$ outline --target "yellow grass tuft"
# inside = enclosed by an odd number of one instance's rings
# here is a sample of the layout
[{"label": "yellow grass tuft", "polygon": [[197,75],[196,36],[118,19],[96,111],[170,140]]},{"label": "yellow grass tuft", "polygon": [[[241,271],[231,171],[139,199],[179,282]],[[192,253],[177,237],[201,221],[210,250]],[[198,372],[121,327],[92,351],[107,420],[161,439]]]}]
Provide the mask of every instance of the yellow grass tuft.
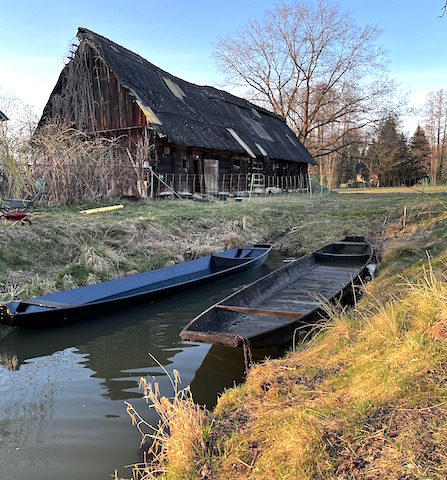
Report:
[{"label": "yellow grass tuft", "polygon": [[127,412],[142,436],[141,445],[150,444],[145,462],[133,466],[133,477],[141,480],[158,478],[164,472],[169,471],[169,478],[176,479],[189,478],[195,466],[195,459],[198,451],[204,448],[203,432],[207,418],[207,411],[194,403],[189,387],[180,390],[180,378],[177,370],[173,370],[173,377],[159,364],[169,377],[174,393],[172,398],[161,396],[158,382],[150,382],[144,378],[140,378],[140,387],[143,391],[146,400],[159,416],[159,422],[157,426],[149,425],[130,403],[126,402]]}]

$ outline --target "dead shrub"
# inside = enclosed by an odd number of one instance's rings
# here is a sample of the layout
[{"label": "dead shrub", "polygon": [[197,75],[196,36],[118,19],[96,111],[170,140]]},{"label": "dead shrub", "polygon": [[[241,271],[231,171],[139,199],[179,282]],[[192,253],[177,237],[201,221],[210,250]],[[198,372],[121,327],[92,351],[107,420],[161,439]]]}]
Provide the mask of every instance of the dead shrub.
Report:
[{"label": "dead shrub", "polygon": [[131,167],[128,163],[122,165],[118,154],[118,140],[87,134],[65,125],[56,125],[41,127],[35,135],[33,139],[32,173],[45,187],[45,199],[50,204],[56,204],[67,205],[84,201],[97,201],[106,196],[111,192],[117,190],[117,185],[124,181],[129,182],[133,177]]}]

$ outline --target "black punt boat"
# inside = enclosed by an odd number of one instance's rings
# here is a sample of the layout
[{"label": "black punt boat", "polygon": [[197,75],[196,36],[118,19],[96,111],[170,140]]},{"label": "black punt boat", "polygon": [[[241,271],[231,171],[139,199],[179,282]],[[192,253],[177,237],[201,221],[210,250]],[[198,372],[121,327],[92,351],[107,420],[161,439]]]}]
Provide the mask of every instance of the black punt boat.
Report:
[{"label": "black punt boat", "polygon": [[37,297],[25,300],[0,303],[0,323],[12,326],[35,328],[50,328],[91,318],[129,308],[198,286],[225,278],[262,264],[270,253],[272,246],[268,244],[254,244],[226,251],[168,267],[97,284]]},{"label": "black punt boat", "polygon": [[362,237],[354,237],[350,236],[341,241],[334,242],[271,273],[214,305],[191,321],[180,333],[181,339],[234,347],[240,347],[247,343],[254,348],[264,348],[290,344],[295,330],[299,327],[313,325],[324,316],[324,303],[341,299],[347,292],[352,292],[353,284],[359,283],[366,274],[368,265],[372,262],[373,250],[370,244]]}]

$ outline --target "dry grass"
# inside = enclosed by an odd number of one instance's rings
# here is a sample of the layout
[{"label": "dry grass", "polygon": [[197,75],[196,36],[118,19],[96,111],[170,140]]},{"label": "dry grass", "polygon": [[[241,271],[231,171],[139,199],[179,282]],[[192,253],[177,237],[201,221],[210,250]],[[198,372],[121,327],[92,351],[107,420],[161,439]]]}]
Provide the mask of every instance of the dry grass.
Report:
[{"label": "dry grass", "polygon": [[[414,222],[427,221],[427,229],[444,207],[427,195],[395,194],[390,202],[390,196],[343,196],[335,194],[320,198],[281,197],[272,199],[261,198],[245,199],[241,202],[228,201],[208,204],[186,201],[125,203],[125,208],[118,211],[86,216],[80,214],[79,210],[99,205],[86,204],[72,208],[55,207],[42,211],[34,210],[31,216],[32,224],[28,226],[0,224],[0,295],[4,297],[15,291],[20,292],[30,279],[37,277],[49,288],[56,290],[121,277],[132,273],[145,271],[250,242],[272,242],[276,251],[288,256],[301,255],[348,233],[364,235],[373,240],[380,249],[381,233],[391,225],[396,226],[393,235],[399,238],[414,227]],[[402,230],[402,217],[405,204],[407,208],[406,228]],[[123,202],[110,200],[108,204]]]},{"label": "dry grass", "polygon": [[150,425],[144,419],[133,407],[130,403],[126,402],[128,413],[141,434],[141,445],[148,445],[145,462],[133,466],[133,477],[142,480],[148,480],[158,478],[168,471],[170,479],[179,479],[190,478],[196,466],[195,459],[197,452],[204,449],[203,433],[208,417],[207,411],[194,403],[189,388],[179,389],[180,379],[178,371],[174,370],[172,376],[159,364],[169,378],[173,389],[173,397],[170,399],[160,394],[158,382],[150,382],[142,377],[140,381],[140,387],[143,391],[144,397],[149,404],[149,409],[154,409],[159,417],[159,422],[157,426]]},{"label": "dry grass", "polygon": [[[79,210],[93,205],[83,205],[72,209],[58,207],[40,211],[33,211],[31,215],[32,224],[28,226],[19,225],[12,227],[10,223],[0,225],[0,296],[6,299],[18,298],[31,279],[39,278],[46,292],[117,278],[128,274],[145,271],[250,242],[276,241],[278,250],[294,254],[299,252],[303,243],[305,249],[311,249],[313,241],[324,242],[325,238],[312,239],[313,229],[308,227],[294,231],[295,225],[304,225],[304,220],[309,215],[321,215],[319,201],[295,198],[270,202],[264,198],[243,202],[217,202],[213,204],[204,204],[193,202],[167,202],[129,203],[120,211],[87,216],[79,214]],[[350,208],[349,201],[340,210],[341,214]],[[367,212],[367,216],[376,217],[375,213]]]}]

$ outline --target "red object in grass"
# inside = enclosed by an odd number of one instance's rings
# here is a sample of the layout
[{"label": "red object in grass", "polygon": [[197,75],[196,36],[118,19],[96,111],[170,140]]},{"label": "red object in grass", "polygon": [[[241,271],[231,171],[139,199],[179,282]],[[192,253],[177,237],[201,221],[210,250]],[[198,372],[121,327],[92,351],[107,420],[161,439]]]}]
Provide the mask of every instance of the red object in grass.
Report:
[{"label": "red object in grass", "polygon": [[24,218],[28,216],[28,213],[24,212],[13,212],[11,213],[4,213],[3,215],[6,220],[16,221],[20,221],[24,219]]}]

